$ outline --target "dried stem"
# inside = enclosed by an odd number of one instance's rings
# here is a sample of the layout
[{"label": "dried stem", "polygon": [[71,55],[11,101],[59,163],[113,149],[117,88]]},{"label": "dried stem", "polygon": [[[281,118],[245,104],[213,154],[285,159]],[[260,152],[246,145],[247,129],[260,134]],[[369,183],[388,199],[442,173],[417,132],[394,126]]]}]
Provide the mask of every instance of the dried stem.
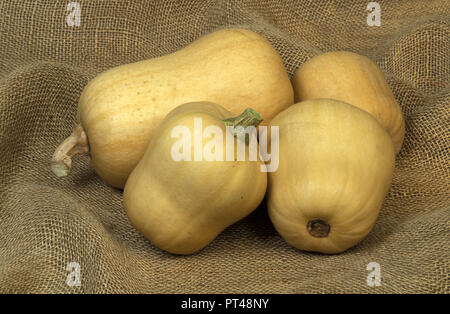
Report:
[{"label": "dried stem", "polygon": [[59,145],[55,151],[51,161],[51,170],[59,177],[67,176],[70,172],[72,167],[72,157],[77,154],[89,154],[89,146],[87,137],[85,132],[82,126],[79,123],[75,128],[72,134],[67,138]]},{"label": "dried stem", "polygon": [[[238,116],[222,120],[223,123],[228,127],[236,128],[233,131],[236,137],[243,140],[245,139],[245,143],[248,144],[249,142],[249,137],[246,136],[246,128],[250,127],[252,126],[256,128],[263,120],[259,114],[259,113],[254,110],[248,107],[243,113]],[[247,135],[250,136],[250,134]]]}]

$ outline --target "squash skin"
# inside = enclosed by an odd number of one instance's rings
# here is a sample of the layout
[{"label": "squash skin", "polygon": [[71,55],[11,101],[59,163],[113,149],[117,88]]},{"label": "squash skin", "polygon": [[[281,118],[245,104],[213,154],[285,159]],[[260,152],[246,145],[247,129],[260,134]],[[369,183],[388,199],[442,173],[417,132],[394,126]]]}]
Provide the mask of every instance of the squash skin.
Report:
[{"label": "squash skin", "polygon": [[[178,139],[171,137],[171,130],[177,126],[187,126],[193,135],[193,120],[197,117],[202,118],[203,129],[209,125],[219,126],[225,134],[225,124],[220,120],[234,116],[219,105],[205,102],[182,104],[170,113],[169,113],[152,139],[144,156],[130,175],[124,189],[124,207],[131,223],[149,240],[157,247],[173,254],[193,254],[208,245],[222,230],[251,213],[263,200],[267,185],[267,174],[259,168],[265,166],[263,161],[174,161],[171,157],[171,147]],[[193,144],[190,152],[194,151]],[[223,149],[225,157],[225,143]]]},{"label": "squash skin", "polygon": [[142,157],[149,142],[165,115],[177,106],[191,101],[210,101],[221,105],[232,112],[242,112],[245,108],[250,107],[259,112],[264,120],[269,120],[277,113],[293,104],[293,89],[284,67],[281,57],[265,38],[249,30],[237,29],[227,29],[214,32],[204,36],[182,49],[166,56],[117,67],[109,70],[97,76],[86,86],[79,100],[78,118],[88,137],[92,162],[97,173],[109,184],[122,189],[129,174]]},{"label": "squash skin", "polygon": [[[361,241],[372,229],[390,186],[394,170],[395,158],[394,148],[389,135],[372,116],[356,107],[339,101],[327,99],[319,99],[300,102],[290,107],[276,116],[271,122],[271,126],[279,126],[279,166],[276,172],[268,173],[269,180],[267,198],[269,216],[276,229],[287,242],[298,249],[331,254],[343,252]],[[308,223],[317,219],[327,222],[330,228],[327,237],[317,237],[308,232]]]},{"label": "squash skin", "polygon": [[334,99],[349,103],[370,113],[390,134],[397,154],[400,150],[404,139],[405,129],[405,123],[401,109],[392,92],[382,72],[376,64],[367,57],[355,53],[344,51],[332,51],[314,57],[306,62],[295,71],[293,78],[293,82],[295,97],[295,102],[311,99],[327,98]]}]

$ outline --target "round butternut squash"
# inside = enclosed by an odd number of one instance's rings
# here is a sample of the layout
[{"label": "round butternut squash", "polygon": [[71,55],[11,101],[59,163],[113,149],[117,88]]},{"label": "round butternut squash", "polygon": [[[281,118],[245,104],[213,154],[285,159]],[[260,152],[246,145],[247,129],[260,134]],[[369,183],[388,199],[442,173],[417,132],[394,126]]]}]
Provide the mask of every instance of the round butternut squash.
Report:
[{"label": "round butternut squash", "polygon": [[328,99],[319,99],[300,102],[279,113],[270,123],[271,127],[279,126],[279,166],[277,171],[268,173],[269,179],[267,197],[269,216],[276,229],[285,240],[298,249],[326,253],[337,253],[342,252],[360,242],[372,229],[391,183],[394,169],[395,155],[393,144],[388,133],[384,129],[370,114],[347,103]]},{"label": "round butternut squash", "polygon": [[382,72],[376,64],[366,57],[355,53],[344,51],[332,51],[313,57],[297,69],[293,77],[293,82],[295,97],[295,102],[311,99],[327,98],[334,99],[349,103],[366,111],[376,118],[379,123],[387,130],[393,141],[396,153],[400,151],[403,142],[405,131],[405,125],[403,115],[400,107],[388,85]]},{"label": "round butternut squash", "polygon": [[293,89],[284,67],[283,61],[277,52],[265,38],[251,31],[242,29],[226,29],[214,32],[204,36],[182,49],[166,56],[117,67],[109,70],[97,76],[85,87],[79,100],[78,111],[79,124],[72,135],[56,149],[51,163],[53,172],[59,176],[65,176],[70,172],[72,155],[89,152],[95,171],[109,184],[122,189],[128,176],[142,157],[148,144],[165,115],[180,104],[195,101],[210,101],[221,105],[232,112],[240,112],[250,106],[261,114],[263,119],[269,120],[277,113],[293,104]]},{"label": "round butternut squash", "polygon": [[[231,118],[232,114],[217,104],[206,102],[198,102],[181,105],[168,114],[153,137],[144,155],[127,180],[124,190],[124,207],[131,223],[152,243],[159,248],[174,254],[191,254],[200,250],[210,243],[223,229],[250,214],[261,202],[266,192],[267,176],[264,162],[257,159],[253,161],[249,158],[239,159],[237,154],[239,141],[246,151],[246,156],[250,155],[250,147],[257,149],[256,133],[250,133],[252,138],[239,136],[228,148],[226,138],[235,138],[226,126],[242,127],[255,126],[261,121],[260,116],[252,110],[247,110],[236,118]],[[216,157],[208,156],[207,151]],[[186,158],[180,159],[178,153]],[[205,138],[199,140],[198,136]]]}]

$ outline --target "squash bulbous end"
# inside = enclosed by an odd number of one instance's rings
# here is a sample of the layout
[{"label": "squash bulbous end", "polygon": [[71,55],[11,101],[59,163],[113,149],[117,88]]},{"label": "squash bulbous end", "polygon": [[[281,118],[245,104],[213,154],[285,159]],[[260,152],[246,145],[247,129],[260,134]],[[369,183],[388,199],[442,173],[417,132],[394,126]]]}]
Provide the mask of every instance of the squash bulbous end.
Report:
[{"label": "squash bulbous end", "polygon": [[330,231],[330,226],[326,221],[319,219],[313,219],[315,220],[310,220],[307,225],[307,229],[310,234],[314,237],[320,238],[325,237],[327,237]]}]

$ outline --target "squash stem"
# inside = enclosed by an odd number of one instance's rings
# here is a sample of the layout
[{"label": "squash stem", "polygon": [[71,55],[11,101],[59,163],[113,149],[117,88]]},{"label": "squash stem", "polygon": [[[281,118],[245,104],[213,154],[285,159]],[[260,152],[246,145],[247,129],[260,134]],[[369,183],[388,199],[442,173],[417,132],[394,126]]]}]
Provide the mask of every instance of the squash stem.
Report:
[{"label": "squash stem", "polygon": [[259,113],[254,110],[248,107],[243,113],[238,116],[221,120],[227,126],[233,127],[233,131],[236,137],[240,139],[245,135],[245,141],[247,145],[250,139],[246,135],[250,136],[245,129],[252,126],[256,128],[263,120],[259,114]]},{"label": "squash stem", "polygon": [[89,147],[88,140],[86,134],[84,130],[79,123],[75,128],[72,134],[67,138],[58,146],[53,155],[51,162],[51,169],[54,174],[59,177],[67,176],[70,172],[72,167],[72,157],[77,154],[89,154]]},{"label": "squash stem", "polygon": [[326,222],[320,219],[315,219],[308,222],[307,227],[308,232],[314,237],[318,237],[319,238],[328,236],[330,229],[330,225]]}]

